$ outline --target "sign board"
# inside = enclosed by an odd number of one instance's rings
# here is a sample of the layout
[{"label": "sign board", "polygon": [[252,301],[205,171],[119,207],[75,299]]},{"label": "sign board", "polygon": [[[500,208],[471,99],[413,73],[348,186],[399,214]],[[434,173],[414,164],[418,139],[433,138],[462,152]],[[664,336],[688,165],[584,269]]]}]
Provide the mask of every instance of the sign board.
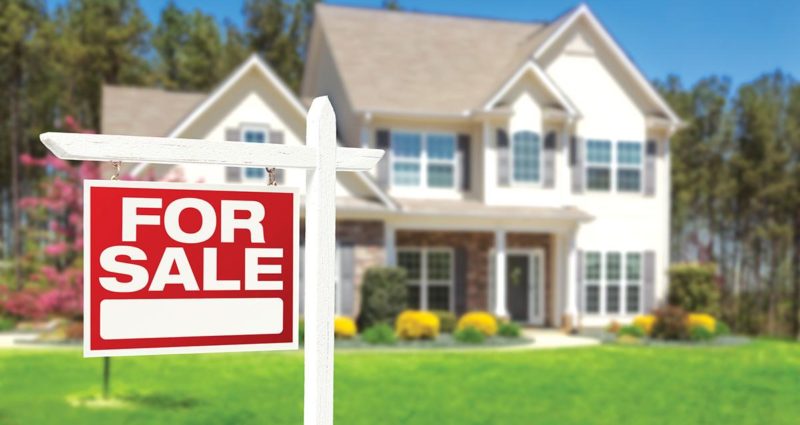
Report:
[{"label": "sign board", "polygon": [[223,186],[173,183],[94,180],[84,183],[84,355],[88,357],[129,355],[278,350],[296,349],[298,345],[298,271],[297,266],[299,223],[298,193],[295,189],[270,186]]}]

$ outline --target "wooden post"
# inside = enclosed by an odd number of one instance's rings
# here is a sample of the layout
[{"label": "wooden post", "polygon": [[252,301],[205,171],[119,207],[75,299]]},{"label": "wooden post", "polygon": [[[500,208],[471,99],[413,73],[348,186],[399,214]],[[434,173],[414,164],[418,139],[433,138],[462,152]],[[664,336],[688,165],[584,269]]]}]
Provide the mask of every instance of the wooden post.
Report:
[{"label": "wooden post", "polygon": [[103,360],[103,390],[102,388],[103,399],[108,399],[110,392],[110,357],[104,357]]},{"label": "wooden post", "polygon": [[317,155],[315,167],[307,171],[305,218],[305,280],[305,367],[304,390],[304,425],[328,425],[333,423],[333,323],[335,291],[334,286],[336,158],[336,145],[335,114],[327,97],[314,99],[308,114],[306,134],[306,146],[316,148]]}]

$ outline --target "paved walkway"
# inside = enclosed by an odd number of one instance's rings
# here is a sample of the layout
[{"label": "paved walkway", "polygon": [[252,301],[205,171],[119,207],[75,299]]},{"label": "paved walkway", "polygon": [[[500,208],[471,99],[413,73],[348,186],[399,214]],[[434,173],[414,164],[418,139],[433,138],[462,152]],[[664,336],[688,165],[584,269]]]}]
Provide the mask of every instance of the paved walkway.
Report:
[{"label": "paved walkway", "polygon": [[515,347],[508,347],[512,349],[543,349],[566,348],[582,347],[599,345],[600,341],[596,339],[583,336],[570,335],[556,329],[526,328],[523,331],[523,335],[534,340],[531,344]]}]

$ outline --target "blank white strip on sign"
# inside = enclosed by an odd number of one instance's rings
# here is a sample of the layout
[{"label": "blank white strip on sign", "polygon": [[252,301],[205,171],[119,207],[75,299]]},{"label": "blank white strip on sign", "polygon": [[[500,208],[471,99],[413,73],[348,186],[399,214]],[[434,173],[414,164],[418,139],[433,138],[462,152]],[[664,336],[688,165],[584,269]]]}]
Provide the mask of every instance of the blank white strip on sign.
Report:
[{"label": "blank white strip on sign", "polygon": [[100,337],[108,340],[146,338],[251,335],[278,334],[283,331],[283,300],[275,298],[254,298],[246,299],[224,298],[214,299],[119,299],[103,300],[100,305]]}]

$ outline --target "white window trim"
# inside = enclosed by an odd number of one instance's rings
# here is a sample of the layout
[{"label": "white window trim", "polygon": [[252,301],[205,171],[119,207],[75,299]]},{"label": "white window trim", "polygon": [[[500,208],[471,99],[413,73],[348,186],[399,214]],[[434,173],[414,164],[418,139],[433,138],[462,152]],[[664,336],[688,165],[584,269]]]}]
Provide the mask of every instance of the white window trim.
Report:
[{"label": "white window trim", "polygon": [[[458,159],[458,138],[457,134],[446,131],[422,131],[418,130],[397,128],[389,131],[390,144],[389,155],[390,160],[389,175],[390,188],[399,190],[419,188],[423,188],[428,190],[451,191],[456,190],[459,186],[458,179],[461,171]],[[401,133],[414,133],[420,135],[421,147],[420,157],[415,159],[407,157],[398,158],[394,155],[391,147],[392,143],[392,137],[394,132]],[[427,146],[428,142],[428,134],[448,135],[453,137],[454,143],[454,155],[452,160],[434,159],[428,158]],[[453,166],[453,185],[450,187],[433,187],[428,185],[428,165],[432,164],[444,164]],[[419,185],[415,186],[411,185],[399,185],[395,183],[394,174],[394,167],[395,163],[410,163],[419,164],[420,168],[419,177]]]},{"label": "white window trim", "polygon": [[[538,133],[531,130],[518,130],[511,133],[509,144],[509,152],[510,172],[509,181],[511,186],[518,187],[542,187],[543,183],[544,161],[543,162],[544,144],[544,138]],[[538,157],[539,165],[539,173],[538,180],[532,181],[516,180],[514,172],[515,167],[514,156],[514,151],[515,135],[521,132],[530,132],[539,137],[539,153]]]},{"label": "white window trim", "polygon": [[[580,283],[583,287],[582,295],[583,313],[588,316],[617,317],[631,317],[643,313],[643,262],[644,256],[643,251],[629,250],[587,250],[583,252],[584,281]],[[620,279],[614,282],[620,287],[619,296],[619,312],[608,312],[607,305],[607,288],[609,285],[609,281],[607,277],[607,255],[610,253],[620,253]],[[600,256],[600,280],[589,280],[586,271],[588,267],[587,254],[598,253]],[[628,280],[627,263],[627,256],[633,253],[639,254],[640,258],[639,265],[639,279],[635,281]],[[586,287],[597,285],[599,289],[599,308],[598,312],[588,312],[587,308],[588,302],[588,293]],[[635,285],[639,287],[639,292],[638,309],[632,312],[628,312],[627,287]]]},{"label": "white window trim", "polygon": [[[630,140],[616,140],[597,138],[588,138],[584,139],[583,160],[584,185],[587,192],[596,193],[612,193],[626,195],[641,195],[644,190],[644,181],[645,142]],[[619,164],[617,156],[618,154],[618,142],[633,143],[638,143],[640,146],[640,162],[638,166],[627,164]],[[606,165],[605,164],[589,163],[588,141],[601,141],[610,143],[610,163]],[[635,191],[629,190],[620,191],[617,186],[618,182],[617,173],[619,169],[639,170],[639,190]],[[603,168],[608,166],[609,172],[609,190],[589,188],[589,168]]]},{"label": "white window trim", "polygon": [[[240,126],[240,140],[245,143],[247,143],[245,135],[248,131],[253,132],[262,132],[264,135],[264,144],[270,143],[269,136],[270,138],[270,127],[266,125],[254,124],[244,124]],[[261,182],[266,176],[266,170],[264,170],[264,177],[253,178],[246,175],[247,168],[255,168],[253,167],[241,167],[241,180],[247,182]]]},{"label": "white window trim", "polygon": [[[449,287],[448,296],[448,308],[450,312],[454,311],[454,304],[455,296],[454,292],[455,272],[455,260],[454,249],[450,247],[417,247],[410,246],[406,247],[398,247],[396,250],[397,260],[396,264],[399,264],[399,257],[401,253],[418,253],[420,256],[420,280],[408,279],[407,284],[412,285],[416,285],[420,287],[419,295],[420,297],[419,302],[420,310],[429,310],[428,289],[429,286],[440,286]],[[445,252],[450,255],[450,261],[449,280],[428,280],[428,253]]]}]

